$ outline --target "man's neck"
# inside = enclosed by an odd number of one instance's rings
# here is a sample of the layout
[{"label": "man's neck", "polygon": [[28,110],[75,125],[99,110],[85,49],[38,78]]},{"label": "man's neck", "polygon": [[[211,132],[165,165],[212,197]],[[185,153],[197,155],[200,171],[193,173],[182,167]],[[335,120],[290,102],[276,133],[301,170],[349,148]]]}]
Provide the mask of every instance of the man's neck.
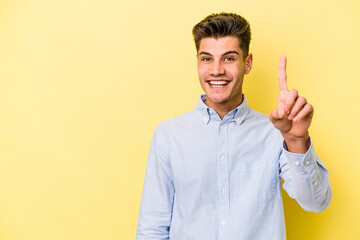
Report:
[{"label": "man's neck", "polygon": [[240,94],[240,97],[236,99],[236,101],[227,102],[219,103],[215,103],[211,101],[206,100],[206,103],[205,103],[208,107],[212,108],[216,111],[219,116],[221,120],[231,111],[237,107],[242,103],[243,99],[242,94]]}]

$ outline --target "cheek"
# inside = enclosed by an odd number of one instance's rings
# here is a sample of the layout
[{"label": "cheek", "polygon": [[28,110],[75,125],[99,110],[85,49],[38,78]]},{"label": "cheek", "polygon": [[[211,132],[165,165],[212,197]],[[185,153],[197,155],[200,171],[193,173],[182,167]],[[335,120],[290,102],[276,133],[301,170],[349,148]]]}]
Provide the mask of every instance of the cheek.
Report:
[{"label": "cheek", "polygon": [[225,70],[226,75],[230,77],[230,76],[234,78],[237,76],[237,69],[234,67],[227,67]]},{"label": "cheek", "polygon": [[207,75],[207,69],[206,68],[202,66],[198,66],[198,74],[201,79],[205,78]]},{"label": "cheek", "polygon": [[232,67],[228,69],[228,73],[232,75],[232,77],[238,79],[240,77],[244,74],[244,70],[243,72],[244,69],[240,69],[242,68],[238,66],[232,66]]}]

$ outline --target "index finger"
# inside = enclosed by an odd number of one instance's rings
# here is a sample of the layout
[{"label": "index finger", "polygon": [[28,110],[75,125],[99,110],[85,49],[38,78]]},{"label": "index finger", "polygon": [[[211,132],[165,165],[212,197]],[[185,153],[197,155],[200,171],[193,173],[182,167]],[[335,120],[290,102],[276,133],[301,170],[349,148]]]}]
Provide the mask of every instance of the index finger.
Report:
[{"label": "index finger", "polygon": [[287,84],[286,67],[286,56],[284,55],[282,56],[281,57],[279,63],[278,75],[278,79],[280,90],[287,90]]}]

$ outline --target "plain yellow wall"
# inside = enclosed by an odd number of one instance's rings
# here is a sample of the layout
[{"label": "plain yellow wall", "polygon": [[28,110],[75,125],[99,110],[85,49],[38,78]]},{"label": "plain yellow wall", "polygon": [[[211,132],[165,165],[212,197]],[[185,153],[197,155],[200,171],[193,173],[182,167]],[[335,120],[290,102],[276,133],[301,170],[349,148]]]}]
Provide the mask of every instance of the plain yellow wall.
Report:
[{"label": "plain yellow wall", "polygon": [[245,78],[244,90],[251,106],[258,111],[268,114],[276,105],[278,91],[277,80],[277,66],[280,55],[288,55],[288,87],[297,88],[315,107],[315,116],[310,132],[319,155],[329,169],[333,195],[330,207],[321,214],[304,212],[294,200],[284,194],[284,201],[288,239],[359,239],[360,189],[359,119],[360,55],[360,3],[356,0],[255,1],[215,0],[200,1],[184,0],[129,1],[117,0],[0,0],[0,240],[49,240],[134,239],[150,140],[155,126],[162,121],[192,109],[201,93],[196,72],[195,51],[191,33],[193,25],[212,12],[229,11],[240,13],[251,22],[253,36],[251,51],[255,57],[252,73]]}]

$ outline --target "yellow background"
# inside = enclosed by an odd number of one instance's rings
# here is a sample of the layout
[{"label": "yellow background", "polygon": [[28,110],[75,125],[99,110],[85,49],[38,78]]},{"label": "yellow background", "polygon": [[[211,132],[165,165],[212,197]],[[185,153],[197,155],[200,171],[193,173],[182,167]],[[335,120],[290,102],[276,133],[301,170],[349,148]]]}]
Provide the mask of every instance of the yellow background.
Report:
[{"label": "yellow background", "polygon": [[0,240],[17,240],[134,239],[150,140],[155,126],[162,121],[194,108],[198,95],[202,93],[197,77],[194,45],[191,32],[193,25],[212,12],[229,11],[240,13],[251,22],[253,40],[250,48],[254,56],[254,65],[251,73],[245,78],[244,91],[252,108],[267,114],[275,107],[278,93],[277,66],[280,55],[288,55],[288,83],[290,88],[296,88],[315,106],[315,115],[310,131],[318,153],[329,169],[333,193],[333,198],[329,208],[320,214],[308,213],[302,210],[295,201],[284,194],[285,213],[288,239],[360,239],[360,229],[358,221],[360,211],[359,96],[360,78],[360,3],[356,0],[255,1],[215,0],[200,1],[186,0],[127,1],[117,0],[0,0]]}]

